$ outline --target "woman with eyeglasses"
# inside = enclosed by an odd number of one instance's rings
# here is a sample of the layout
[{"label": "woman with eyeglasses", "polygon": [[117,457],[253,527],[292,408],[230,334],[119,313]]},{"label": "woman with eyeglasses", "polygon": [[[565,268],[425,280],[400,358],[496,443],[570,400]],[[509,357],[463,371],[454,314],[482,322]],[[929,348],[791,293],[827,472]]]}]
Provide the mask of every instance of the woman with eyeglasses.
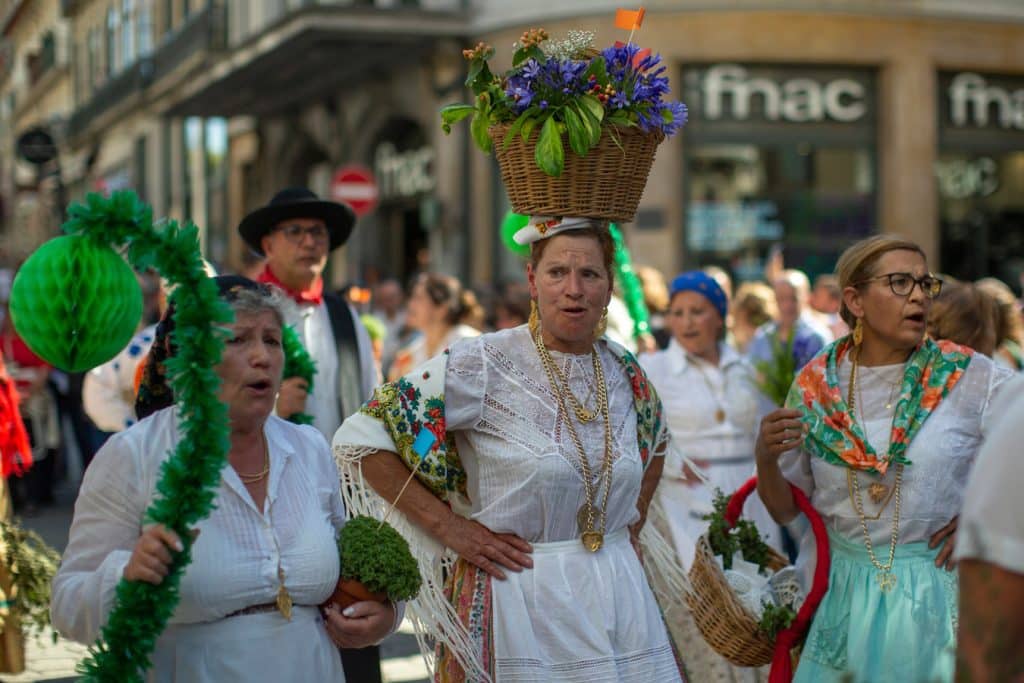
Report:
[{"label": "woman with eyeglasses", "polygon": [[[843,297],[841,316],[854,332],[829,345],[796,376],[785,408],[769,413],[762,422],[755,451],[760,496],[777,522],[787,524],[798,515],[789,483],[803,489],[825,521],[830,539],[829,588],[813,619],[796,674],[795,681],[952,681],[957,617],[957,579],[951,557],[966,479],[983,437],[996,388],[1011,374],[965,346],[926,337],[926,320],[933,300],[942,289],[942,281],[929,272],[923,249],[913,242],[882,234],[857,243],[845,251],[836,266]],[[800,558],[813,558],[813,540],[808,533],[801,545]]]}]

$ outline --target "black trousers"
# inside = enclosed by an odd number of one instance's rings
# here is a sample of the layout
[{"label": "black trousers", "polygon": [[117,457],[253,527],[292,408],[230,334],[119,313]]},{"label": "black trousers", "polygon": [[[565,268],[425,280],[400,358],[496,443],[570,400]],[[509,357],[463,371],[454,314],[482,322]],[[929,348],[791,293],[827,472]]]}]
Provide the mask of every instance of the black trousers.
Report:
[{"label": "black trousers", "polygon": [[359,649],[340,649],[346,683],[382,683],[382,676],[380,666],[380,650],[377,645]]}]

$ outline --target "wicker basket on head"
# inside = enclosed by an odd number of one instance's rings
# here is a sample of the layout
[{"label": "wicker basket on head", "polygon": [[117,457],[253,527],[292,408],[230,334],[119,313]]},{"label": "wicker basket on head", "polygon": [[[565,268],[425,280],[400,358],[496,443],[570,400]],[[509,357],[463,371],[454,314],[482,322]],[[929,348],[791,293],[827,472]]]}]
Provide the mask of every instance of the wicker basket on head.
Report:
[{"label": "wicker basket on head", "polygon": [[534,133],[528,142],[523,142],[521,135],[515,134],[506,149],[503,143],[512,124],[496,124],[489,129],[502,177],[514,211],[524,215],[563,216],[582,216],[626,223],[633,219],[652,165],[656,148],[665,137],[661,132],[645,133],[635,128],[603,127],[600,143],[582,158],[572,151],[563,135],[565,152],[563,173],[557,177],[548,176],[535,163],[535,147],[540,134]]},{"label": "wicker basket on head", "polygon": [[[791,664],[790,649],[801,641],[812,616],[827,589],[829,554],[827,533],[820,517],[801,490],[790,484],[796,506],[809,518],[817,545],[817,567],[813,584],[797,614],[793,624],[779,633],[776,638],[770,638],[758,629],[758,621],[739,601],[717,562],[705,534],[699,539],[689,575],[692,589],[685,597],[703,638],[717,652],[736,666],[757,667],[772,663],[773,672],[780,665],[788,669]],[[735,524],[749,495],[756,489],[756,477],[751,479],[733,494],[726,512],[727,523]],[[776,572],[788,565],[787,560],[770,548],[768,567]]]}]

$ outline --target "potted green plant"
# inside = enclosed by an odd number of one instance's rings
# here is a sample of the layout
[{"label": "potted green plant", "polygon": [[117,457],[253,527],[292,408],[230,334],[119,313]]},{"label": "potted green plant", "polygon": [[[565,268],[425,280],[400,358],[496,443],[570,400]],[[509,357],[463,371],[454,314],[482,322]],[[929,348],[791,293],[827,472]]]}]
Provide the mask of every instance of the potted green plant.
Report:
[{"label": "potted green plant", "polygon": [[325,604],[334,603],[343,609],[356,602],[366,600],[399,602],[408,600],[416,596],[422,583],[416,559],[411,554],[407,541],[390,525],[367,516],[356,516],[346,522],[338,536],[337,543],[341,565],[341,573],[336,589]]},{"label": "potted green plant", "polygon": [[[463,53],[469,63],[466,85],[476,98],[473,104],[452,104],[441,109],[442,127],[448,133],[456,122],[469,118],[472,137],[481,151],[495,151],[514,210],[520,214],[581,215],[622,221],[631,219],[646,181],[657,144],[683,126],[687,119],[687,108],[680,102],[666,101],[670,84],[658,57],[632,43],[618,43],[601,51],[594,48],[592,32],[572,31],[565,40],[552,42],[544,29],[530,29],[515,43],[511,69],[497,76],[488,64],[496,51],[484,42]],[[580,191],[595,187],[590,199],[579,200]]]}]

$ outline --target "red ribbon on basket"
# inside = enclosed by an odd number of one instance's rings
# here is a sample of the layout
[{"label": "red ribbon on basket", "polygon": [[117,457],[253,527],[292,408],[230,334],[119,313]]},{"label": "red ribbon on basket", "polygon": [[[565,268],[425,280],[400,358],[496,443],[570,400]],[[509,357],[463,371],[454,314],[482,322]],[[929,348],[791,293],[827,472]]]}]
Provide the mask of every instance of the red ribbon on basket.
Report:
[{"label": "red ribbon on basket", "polygon": [[[830,556],[827,532],[824,523],[803,491],[790,483],[791,489],[796,505],[809,519],[816,542],[816,565],[811,588],[791,625],[777,634],[774,655],[769,674],[769,683],[791,683],[793,676],[791,650],[806,633],[816,610],[827,591],[830,566]],[[756,490],[757,478],[752,477],[734,493],[726,509],[725,518],[730,526],[735,525],[742,513],[743,505],[751,493]]]}]

